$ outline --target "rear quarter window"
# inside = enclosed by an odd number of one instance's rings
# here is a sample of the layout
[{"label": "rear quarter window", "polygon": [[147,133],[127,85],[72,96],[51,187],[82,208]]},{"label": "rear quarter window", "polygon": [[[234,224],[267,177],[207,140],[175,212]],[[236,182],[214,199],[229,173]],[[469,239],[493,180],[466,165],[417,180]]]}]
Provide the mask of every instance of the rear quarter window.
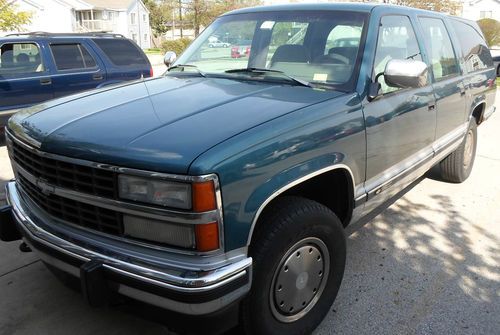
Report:
[{"label": "rear quarter window", "polygon": [[461,48],[465,63],[466,68],[468,72],[473,72],[488,68],[493,66],[493,61],[490,52],[484,39],[476,29],[467,23],[456,20],[452,20],[452,25],[459,39],[459,43]]},{"label": "rear quarter window", "polygon": [[114,65],[118,66],[141,65],[148,65],[148,61],[146,59],[144,55],[131,41],[124,39],[92,39],[97,45],[106,55]]}]

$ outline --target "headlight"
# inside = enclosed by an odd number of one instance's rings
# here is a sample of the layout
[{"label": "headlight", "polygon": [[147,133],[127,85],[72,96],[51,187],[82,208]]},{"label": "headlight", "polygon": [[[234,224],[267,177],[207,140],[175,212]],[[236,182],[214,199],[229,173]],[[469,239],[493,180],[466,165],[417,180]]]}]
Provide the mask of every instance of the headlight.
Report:
[{"label": "headlight", "polygon": [[163,206],[184,209],[192,209],[192,201],[191,184],[143,178],[125,175],[118,175],[119,187],[119,194],[120,198]]}]

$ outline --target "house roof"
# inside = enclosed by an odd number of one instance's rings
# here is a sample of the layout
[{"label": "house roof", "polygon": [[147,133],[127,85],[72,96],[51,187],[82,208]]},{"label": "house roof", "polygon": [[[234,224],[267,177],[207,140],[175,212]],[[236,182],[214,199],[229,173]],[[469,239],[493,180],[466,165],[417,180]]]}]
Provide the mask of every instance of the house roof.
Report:
[{"label": "house roof", "polygon": [[134,0],[85,0],[81,1],[84,2],[90,5],[95,8],[106,9],[126,9],[131,5],[132,1],[136,1]]}]

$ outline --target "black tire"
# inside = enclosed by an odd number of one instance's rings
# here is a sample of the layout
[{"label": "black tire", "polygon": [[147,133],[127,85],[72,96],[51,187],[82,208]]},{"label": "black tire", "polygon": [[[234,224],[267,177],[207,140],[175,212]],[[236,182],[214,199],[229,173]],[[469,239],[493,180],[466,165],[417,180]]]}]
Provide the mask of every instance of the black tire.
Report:
[{"label": "black tire", "polygon": [[[462,143],[456,150],[443,160],[440,163],[441,176],[444,181],[456,183],[460,183],[466,180],[469,176],[472,170],[475,159],[477,144],[477,125],[475,119],[471,118],[467,132]],[[472,140],[472,144],[468,142]]]},{"label": "black tire", "polygon": [[[241,328],[248,334],[267,335],[265,334],[282,335],[309,334],[316,328],[326,315],[334,301],[340,287],[344,272],[346,255],[346,240],[341,222],[333,212],[326,207],[314,201],[297,197],[285,197],[276,200],[266,211],[260,223],[261,230],[256,231],[250,250],[250,254],[253,258],[253,282],[251,291],[241,304]],[[317,268],[312,271],[308,272],[311,277],[307,276],[305,287],[298,288],[300,275],[295,277],[294,271],[290,271],[291,281],[296,288],[291,287],[292,293],[303,292],[310,294],[317,292],[305,306],[304,302],[298,304],[297,312],[303,311],[295,315],[305,314],[296,320],[278,320],[278,317],[291,318],[277,310],[280,308],[289,309],[277,303],[272,306],[277,290],[279,279],[275,281],[277,273],[279,278],[283,272],[287,272],[286,265],[289,260],[295,257],[299,258],[299,254],[296,250],[302,251],[304,259],[304,264],[308,264],[305,257],[320,262],[319,257],[323,256],[324,260],[322,267],[328,275],[320,279],[311,276],[318,273]],[[316,249],[315,242],[328,252],[313,254],[311,250],[320,251],[320,248]],[[300,243],[306,243],[304,247],[299,249],[293,249]],[[316,285],[315,280],[321,280],[317,288],[310,289]],[[273,287],[274,294],[270,293]]]}]

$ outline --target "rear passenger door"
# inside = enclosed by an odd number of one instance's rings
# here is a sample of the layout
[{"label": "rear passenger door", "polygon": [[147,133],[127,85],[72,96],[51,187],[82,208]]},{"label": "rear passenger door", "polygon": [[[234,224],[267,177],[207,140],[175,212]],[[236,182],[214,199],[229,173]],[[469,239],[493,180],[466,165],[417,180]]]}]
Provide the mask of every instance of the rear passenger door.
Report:
[{"label": "rear passenger door", "polygon": [[462,79],[462,75],[451,40],[450,35],[444,22],[441,18],[431,17],[418,17],[422,31],[423,38],[430,65],[429,67],[433,80],[433,86],[436,102],[437,117],[435,150],[439,152],[448,145],[453,136],[455,138],[463,135],[466,126],[465,121],[466,90]]},{"label": "rear passenger door", "polygon": [[0,111],[23,107],[51,99],[53,96],[53,90],[50,79],[50,73],[43,56],[42,49],[42,44],[35,42],[30,42],[6,42],[0,45]]},{"label": "rear passenger door", "polygon": [[51,42],[49,48],[53,57],[56,72],[52,79],[54,89],[55,97],[59,97],[95,88],[105,81],[106,75],[104,67],[91,49],[86,46],[84,42],[77,42],[71,41],[65,42]]},{"label": "rear passenger door", "polygon": [[[367,166],[365,187],[368,193],[369,204],[368,210],[378,205],[393,195],[400,185],[404,185],[409,174],[415,171],[433,156],[432,144],[435,138],[436,113],[434,107],[434,98],[431,85],[418,88],[411,88],[401,89],[387,86],[382,74],[378,79],[381,86],[380,95],[374,100],[369,102],[365,100],[363,108],[365,117],[367,144]],[[381,17],[378,26],[378,36],[372,69],[371,80],[375,81],[377,75],[383,72],[388,61],[392,59],[412,59],[422,61],[421,46],[418,42],[412,22],[408,16],[400,15],[386,15]]]}]

